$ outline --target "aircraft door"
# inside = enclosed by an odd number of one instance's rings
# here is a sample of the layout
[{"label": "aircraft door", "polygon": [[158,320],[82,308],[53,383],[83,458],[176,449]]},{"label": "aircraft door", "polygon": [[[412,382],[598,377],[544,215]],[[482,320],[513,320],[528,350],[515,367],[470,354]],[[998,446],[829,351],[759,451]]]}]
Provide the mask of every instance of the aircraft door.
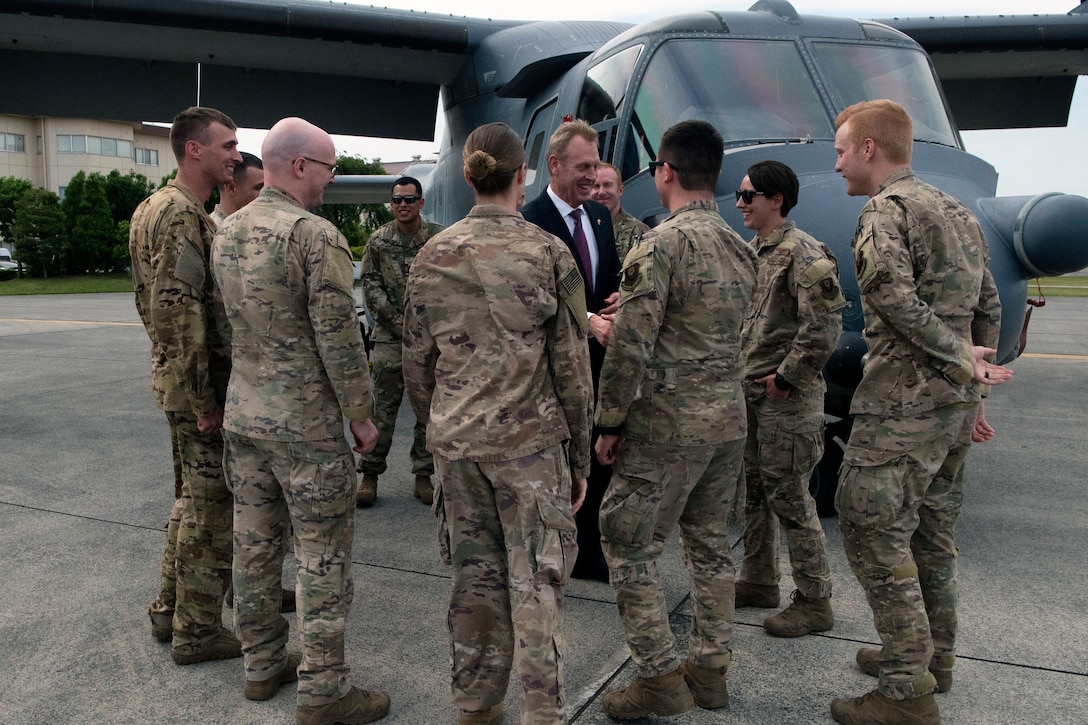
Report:
[{"label": "aircraft door", "polygon": [[558,124],[556,117],[557,98],[553,98],[542,106],[534,113],[525,138],[526,164],[526,173],[525,188],[526,198],[534,198],[548,181],[546,152],[547,143]]}]

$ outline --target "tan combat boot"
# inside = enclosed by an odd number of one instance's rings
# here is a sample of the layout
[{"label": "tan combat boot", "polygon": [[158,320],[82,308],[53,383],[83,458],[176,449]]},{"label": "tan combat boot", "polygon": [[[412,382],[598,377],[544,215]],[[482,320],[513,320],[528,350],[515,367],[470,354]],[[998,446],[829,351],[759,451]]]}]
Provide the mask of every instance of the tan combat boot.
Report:
[{"label": "tan combat boot", "polygon": [[173,647],[171,653],[173,661],[179,665],[189,665],[207,661],[237,658],[242,656],[240,641],[225,628],[221,628],[217,634],[207,641],[197,644],[187,644]]},{"label": "tan combat boot", "polygon": [[379,720],[388,713],[390,706],[390,698],[385,691],[365,691],[353,686],[347,694],[336,702],[315,706],[298,705],[296,711],[296,725],[361,725]]},{"label": "tan combat boot", "polygon": [[373,505],[376,498],[378,478],[376,475],[364,475],[356,496],[356,502],[357,506],[367,508]]},{"label": "tan combat boot", "polygon": [[272,677],[261,681],[254,681],[246,679],[244,689],[244,695],[248,700],[261,701],[272,699],[283,684],[298,681],[297,671],[302,659],[300,653],[288,653],[283,670]]},{"label": "tan combat boot", "polygon": [[486,710],[482,711],[473,712],[462,710],[458,721],[458,725],[501,725],[503,717],[503,708],[502,704],[497,704]]},{"label": "tan combat boot", "polygon": [[758,585],[738,580],[735,584],[735,608],[751,607],[762,608],[776,608],[779,604],[780,593],[778,585]]},{"label": "tan combat boot", "polygon": [[834,720],[845,725],[880,725],[886,723],[917,725],[939,725],[940,719],[939,708],[932,693],[909,700],[893,700],[874,690],[861,697],[835,698],[831,704],[831,712]]},{"label": "tan combat boot", "polygon": [[679,668],[661,676],[649,678],[639,676],[626,688],[609,692],[602,697],[602,710],[613,719],[622,720],[638,719],[652,715],[676,715],[687,711],[695,707],[695,702]]},{"label": "tan combat boot", "polygon": [[685,661],[681,666],[680,671],[693,697],[695,704],[704,709],[717,709],[728,706],[728,696],[726,672],[728,667],[707,668],[699,666],[690,661]]},{"label": "tan combat boot", "polygon": [[173,611],[168,613],[164,612],[149,612],[152,626],[151,631],[154,638],[161,642],[170,642],[172,639],[172,627]]},{"label": "tan combat boot", "polygon": [[795,590],[791,596],[791,604],[780,613],[766,619],[763,624],[768,633],[780,637],[799,637],[810,633],[828,631],[833,627],[834,621],[829,598],[807,598]]},{"label": "tan combat boot", "polygon": [[[955,659],[955,655],[941,655],[932,658],[928,669],[934,676],[936,680],[935,693],[946,693],[950,691],[952,684],[952,669]],[[856,655],[856,661],[861,670],[866,674],[873,677],[878,677],[880,665],[882,658],[882,650],[878,648],[861,648]]]},{"label": "tan combat boot", "polygon": [[420,475],[415,477],[414,490],[414,496],[424,504],[430,506],[433,500],[434,489],[429,476]]}]

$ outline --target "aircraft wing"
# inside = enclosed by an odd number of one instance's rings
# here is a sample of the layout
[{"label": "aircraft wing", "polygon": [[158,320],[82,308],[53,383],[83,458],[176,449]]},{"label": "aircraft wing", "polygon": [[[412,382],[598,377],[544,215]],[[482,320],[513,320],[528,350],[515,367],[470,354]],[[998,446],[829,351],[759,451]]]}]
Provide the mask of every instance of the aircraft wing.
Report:
[{"label": "aircraft wing", "polygon": [[516,23],[342,4],[279,0],[174,0],[167,2],[129,0],[0,0],[0,96],[4,113],[34,116],[88,117],[169,121],[182,108],[198,103],[227,110],[239,126],[267,128],[286,115],[301,115],[331,132],[419,140],[432,140],[440,85],[452,83],[483,37]]},{"label": "aircraft wing", "polygon": [[895,18],[878,20],[911,36],[930,54],[954,116],[961,130],[1066,126],[1077,76],[1088,74],[1088,3],[1083,3],[1066,15],[1019,15],[970,17]]}]

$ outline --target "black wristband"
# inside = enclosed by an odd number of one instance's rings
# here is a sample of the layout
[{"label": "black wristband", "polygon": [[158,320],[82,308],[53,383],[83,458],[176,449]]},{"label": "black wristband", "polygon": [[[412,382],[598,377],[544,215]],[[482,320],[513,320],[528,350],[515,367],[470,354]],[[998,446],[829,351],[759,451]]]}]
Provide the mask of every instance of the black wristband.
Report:
[{"label": "black wristband", "polygon": [[775,373],[774,382],[775,386],[780,390],[785,391],[791,391],[793,386],[779,373]]}]

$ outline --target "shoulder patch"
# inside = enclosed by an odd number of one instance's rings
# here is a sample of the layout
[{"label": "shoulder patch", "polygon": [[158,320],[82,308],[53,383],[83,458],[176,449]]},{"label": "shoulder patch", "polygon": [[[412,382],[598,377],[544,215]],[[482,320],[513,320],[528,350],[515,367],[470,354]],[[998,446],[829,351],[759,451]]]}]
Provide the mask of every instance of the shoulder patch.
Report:
[{"label": "shoulder patch", "polygon": [[580,332],[583,337],[587,337],[589,333],[588,322],[588,311],[585,296],[584,282],[576,266],[571,264],[570,270],[559,279],[558,291],[561,298],[573,316]]},{"label": "shoulder patch", "polygon": [[628,252],[621,277],[620,289],[623,297],[627,297],[642,294],[653,290],[653,261],[656,248],[656,236],[644,237],[639,244]]}]

